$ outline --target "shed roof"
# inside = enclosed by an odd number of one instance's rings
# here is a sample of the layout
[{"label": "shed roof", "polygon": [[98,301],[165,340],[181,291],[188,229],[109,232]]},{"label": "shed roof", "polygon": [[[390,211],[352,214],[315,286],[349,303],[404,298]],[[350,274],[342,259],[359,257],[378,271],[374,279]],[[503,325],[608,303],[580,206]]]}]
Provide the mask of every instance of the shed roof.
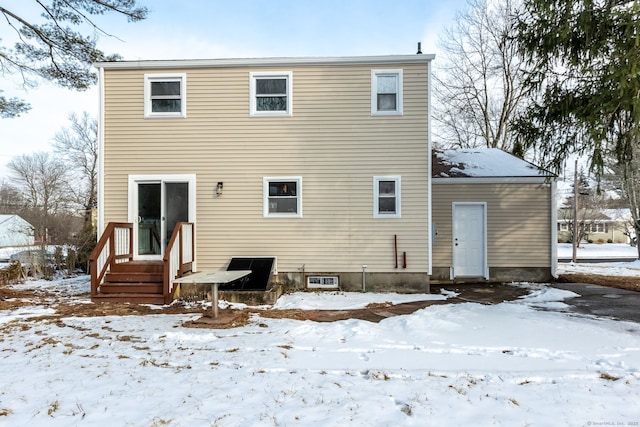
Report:
[{"label": "shed roof", "polygon": [[433,178],[498,178],[521,177],[533,177],[538,178],[553,177],[554,175],[529,162],[496,148],[474,148],[472,149],[463,149],[433,150],[432,174]]}]

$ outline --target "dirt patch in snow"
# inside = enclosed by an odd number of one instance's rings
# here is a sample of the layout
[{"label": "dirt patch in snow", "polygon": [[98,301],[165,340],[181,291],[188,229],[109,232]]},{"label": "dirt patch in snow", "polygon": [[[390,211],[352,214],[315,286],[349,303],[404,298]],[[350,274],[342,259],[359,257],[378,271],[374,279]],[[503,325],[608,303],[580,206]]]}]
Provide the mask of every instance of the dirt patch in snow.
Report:
[{"label": "dirt patch in snow", "polygon": [[[229,323],[212,321],[210,309],[201,305],[177,301],[167,306],[159,306],[119,303],[92,303],[88,294],[69,296],[60,295],[45,289],[21,289],[8,285],[0,285],[0,310],[12,310],[29,306],[42,306],[54,309],[56,313],[45,318],[56,319],[64,317],[84,317],[165,314],[200,314],[202,321],[185,322],[184,326],[197,327],[236,327],[249,323],[255,315],[264,318],[285,318],[323,322],[328,322],[355,318],[375,322],[393,316],[407,314],[431,305],[465,302],[474,302],[486,304],[492,304],[515,299],[527,293],[527,290],[515,286],[481,284],[481,288],[476,285],[449,286],[445,287],[456,292],[458,296],[439,301],[418,301],[400,304],[381,303],[371,304],[364,309],[342,310],[302,310],[298,309],[278,310],[248,308],[243,310],[220,309],[221,317],[233,319]],[[566,274],[559,277],[558,282],[587,283],[615,287],[640,292],[640,277],[618,277],[578,274]],[[438,293],[440,287],[433,285],[432,292]],[[44,319],[40,316],[33,319]]]}]

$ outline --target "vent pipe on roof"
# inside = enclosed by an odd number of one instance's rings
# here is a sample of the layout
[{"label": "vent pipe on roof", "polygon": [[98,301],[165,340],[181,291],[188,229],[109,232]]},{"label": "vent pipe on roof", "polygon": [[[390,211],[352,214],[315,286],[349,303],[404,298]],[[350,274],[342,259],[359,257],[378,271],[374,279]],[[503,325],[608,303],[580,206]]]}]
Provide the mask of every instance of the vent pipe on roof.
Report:
[{"label": "vent pipe on roof", "polygon": [[421,42],[418,42],[418,49],[417,54],[422,54],[421,47]]}]

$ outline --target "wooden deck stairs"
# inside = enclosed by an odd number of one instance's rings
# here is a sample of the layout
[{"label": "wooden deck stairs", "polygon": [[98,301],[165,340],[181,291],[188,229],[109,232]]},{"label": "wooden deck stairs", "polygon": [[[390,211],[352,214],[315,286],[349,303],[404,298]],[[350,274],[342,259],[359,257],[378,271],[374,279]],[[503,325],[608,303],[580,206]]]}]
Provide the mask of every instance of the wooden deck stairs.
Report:
[{"label": "wooden deck stairs", "polygon": [[163,292],[163,269],[164,265],[162,261],[131,261],[129,262],[114,264],[111,269],[105,276],[104,282],[100,287],[100,293],[92,298],[97,302],[125,302],[143,304],[156,304],[161,305],[165,303]]},{"label": "wooden deck stairs", "polygon": [[113,223],[107,225],[90,256],[91,286],[91,299],[95,302],[131,303],[144,304],[170,304],[174,297],[174,280],[193,271],[195,256],[194,235],[194,223],[182,222],[177,223],[161,260],[155,261],[134,260],[134,223]]}]

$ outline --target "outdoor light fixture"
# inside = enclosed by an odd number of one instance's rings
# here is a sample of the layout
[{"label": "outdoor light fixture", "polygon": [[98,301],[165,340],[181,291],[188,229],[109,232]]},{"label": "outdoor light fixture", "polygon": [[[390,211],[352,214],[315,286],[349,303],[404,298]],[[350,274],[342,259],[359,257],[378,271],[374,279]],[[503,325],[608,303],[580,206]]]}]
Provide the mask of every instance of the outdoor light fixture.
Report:
[{"label": "outdoor light fixture", "polygon": [[216,195],[220,196],[222,194],[223,186],[223,182],[218,182],[216,188]]}]

